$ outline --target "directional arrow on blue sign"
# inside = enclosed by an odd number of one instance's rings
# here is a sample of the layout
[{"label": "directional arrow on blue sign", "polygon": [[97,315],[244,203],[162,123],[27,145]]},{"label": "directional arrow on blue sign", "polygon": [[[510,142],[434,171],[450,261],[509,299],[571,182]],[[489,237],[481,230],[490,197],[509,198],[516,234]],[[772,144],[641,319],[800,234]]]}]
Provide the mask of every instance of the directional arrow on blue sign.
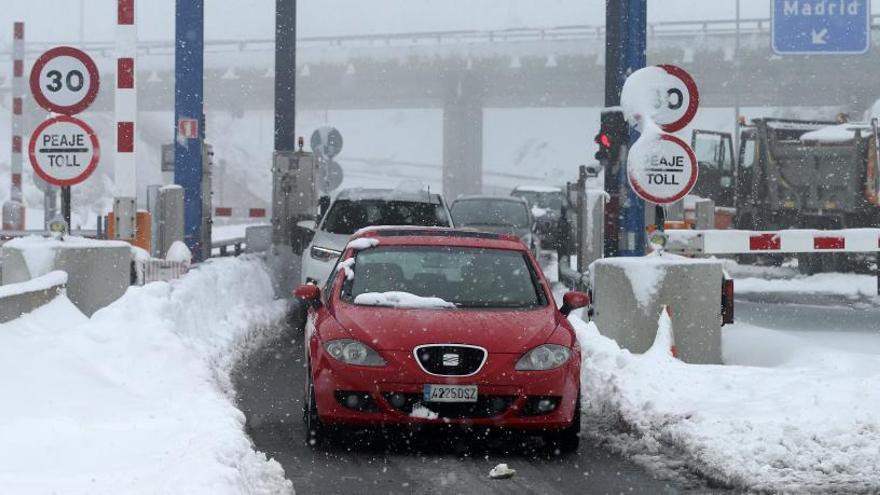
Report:
[{"label": "directional arrow on blue sign", "polygon": [[833,54],[844,55],[863,54],[869,50],[871,43],[871,17],[870,0],[773,0],[772,19],[772,48],[775,53],[784,55],[799,54]]}]

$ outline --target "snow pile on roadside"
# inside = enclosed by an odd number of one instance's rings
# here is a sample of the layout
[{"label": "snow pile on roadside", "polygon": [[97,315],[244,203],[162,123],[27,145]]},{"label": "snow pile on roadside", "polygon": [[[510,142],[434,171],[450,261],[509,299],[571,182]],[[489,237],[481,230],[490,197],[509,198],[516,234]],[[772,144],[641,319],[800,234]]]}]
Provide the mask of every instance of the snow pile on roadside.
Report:
[{"label": "snow pile on roadside", "polygon": [[255,451],[244,431],[244,415],[235,407],[229,373],[237,358],[262,339],[286,311],[285,303],[273,300],[272,284],[261,261],[253,258],[229,258],[202,264],[178,281],[130,288],[122,298],[87,319],[63,296],[23,317],[0,326],[0,384],[4,405],[0,410],[0,493],[130,494],[180,493],[185,494],[290,493],[292,488],[278,463]]},{"label": "snow pile on roadside", "polygon": [[877,492],[880,487],[880,421],[880,357],[828,351],[817,361],[794,358],[776,368],[733,366],[688,365],[672,358],[659,336],[654,349],[643,355],[633,355],[599,334],[595,325],[571,316],[583,349],[583,394],[587,428],[592,435],[638,461],[660,468],[687,466],[691,473],[737,489],[794,492]]}]

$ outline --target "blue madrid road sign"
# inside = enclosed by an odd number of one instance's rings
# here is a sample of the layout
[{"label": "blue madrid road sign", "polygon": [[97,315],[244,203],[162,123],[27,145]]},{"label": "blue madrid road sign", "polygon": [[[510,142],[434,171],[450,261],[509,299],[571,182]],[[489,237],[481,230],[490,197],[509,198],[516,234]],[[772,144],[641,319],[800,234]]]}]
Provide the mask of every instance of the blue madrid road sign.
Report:
[{"label": "blue madrid road sign", "polygon": [[869,50],[871,43],[870,29],[871,17],[870,0],[773,0],[772,19],[772,48],[776,54],[835,54],[842,55],[863,54]]}]

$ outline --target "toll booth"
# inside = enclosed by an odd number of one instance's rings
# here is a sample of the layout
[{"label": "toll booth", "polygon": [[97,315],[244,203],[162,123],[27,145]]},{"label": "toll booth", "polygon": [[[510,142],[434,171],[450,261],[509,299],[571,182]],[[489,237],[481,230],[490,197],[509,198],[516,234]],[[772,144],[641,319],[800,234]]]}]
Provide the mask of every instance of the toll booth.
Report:
[{"label": "toll booth", "polygon": [[275,284],[276,294],[280,297],[290,297],[291,292],[299,282],[301,271],[301,257],[305,248],[311,240],[314,225],[306,226],[299,222],[315,221],[318,205],[318,162],[311,152],[299,151],[276,151],[273,158],[272,227],[272,247],[267,258]]},{"label": "toll booth", "polygon": [[[200,245],[205,247],[204,256],[209,258],[212,235],[213,213],[213,197],[212,180],[214,160],[213,146],[203,140],[202,149],[202,175],[201,179],[202,201],[202,219],[200,241]],[[161,151],[161,166],[163,181],[167,184],[174,184],[175,159],[175,144],[163,144]]]}]

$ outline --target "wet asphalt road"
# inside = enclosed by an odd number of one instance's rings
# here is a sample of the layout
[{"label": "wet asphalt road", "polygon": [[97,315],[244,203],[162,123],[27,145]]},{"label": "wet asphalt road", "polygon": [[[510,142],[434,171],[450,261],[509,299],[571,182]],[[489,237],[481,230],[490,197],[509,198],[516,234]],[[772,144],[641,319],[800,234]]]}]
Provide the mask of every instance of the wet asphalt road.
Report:
[{"label": "wet asphalt road", "polygon": [[[681,493],[682,487],[668,481],[656,480],[643,469],[584,440],[578,452],[563,456],[552,455],[540,442],[520,439],[475,439],[467,433],[423,432],[410,435],[398,432],[386,437],[378,434],[356,435],[352,432],[344,432],[333,442],[311,447],[305,444],[305,429],[301,421],[301,398],[305,371],[303,365],[302,331],[287,327],[282,338],[263,347],[238,367],[233,377],[240,407],[247,417],[248,429],[257,449],[280,462],[298,494],[474,494],[595,494],[613,493],[652,494]],[[492,480],[487,476],[491,468],[502,462],[517,470],[517,474],[509,480]]]}]

